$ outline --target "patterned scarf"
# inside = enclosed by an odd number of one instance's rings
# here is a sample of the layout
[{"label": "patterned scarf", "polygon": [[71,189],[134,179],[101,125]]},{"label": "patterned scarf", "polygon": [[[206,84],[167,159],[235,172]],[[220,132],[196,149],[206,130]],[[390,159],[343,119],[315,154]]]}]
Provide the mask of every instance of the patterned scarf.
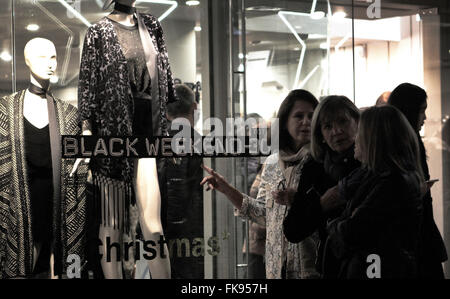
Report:
[{"label": "patterned scarf", "polygon": [[[4,98],[0,102],[0,278],[27,278],[32,276],[33,266],[33,246],[31,209],[25,152],[23,106],[25,91],[22,91]],[[60,169],[60,190],[61,197],[53,203],[54,209],[53,231],[55,232],[54,239],[51,247],[55,257],[55,275],[64,273],[68,265],[66,261],[69,255],[74,254],[79,255],[82,266],[85,261],[85,256],[86,192],[87,165],[83,165],[78,168],[77,173],[72,177],[68,177],[75,161],[72,159],[61,160]],[[77,123],[77,108],[54,98],[56,119],[61,135],[75,135],[80,133]]]}]

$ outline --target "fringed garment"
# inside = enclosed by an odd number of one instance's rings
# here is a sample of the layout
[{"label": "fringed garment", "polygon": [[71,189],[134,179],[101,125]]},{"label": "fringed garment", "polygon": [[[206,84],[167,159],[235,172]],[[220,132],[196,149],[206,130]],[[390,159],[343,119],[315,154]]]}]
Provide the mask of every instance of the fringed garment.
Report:
[{"label": "fringed garment", "polygon": [[[33,255],[32,218],[25,151],[23,106],[25,90],[0,99],[0,278],[28,278],[32,276],[33,270]],[[87,165],[80,165],[74,176],[69,178],[75,159],[61,159],[59,185],[54,183],[54,188],[61,195],[54,199],[53,206],[53,241],[51,246],[55,259],[54,268],[55,274],[65,273],[67,268],[67,257],[72,254],[79,255],[82,267],[85,263],[85,254],[86,196]],[[53,103],[55,108],[56,120],[49,120],[57,123],[55,127],[60,135],[76,135],[80,133],[77,118],[77,109],[71,105],[54,98]]]},{"label": "fringed garment", "polygon": [[[103,136],[130,136],[134,134],[133,122],[139,109],[135,104],[125,55],[112,21],[106,17],[88,28],[84,41],[79,78],[78,98],[79,116],[83,129],[90,129],[94,135]],[[124,228],[124,232],[128,233],[134,229],[130,227],[129,210],[135,203],[133,191],[132,179],[134,172],[134,159],[100,158],[91,160],[91,168],[94,176],[95,198],[103,208],[101,222],[105,226],[114,226]],[[155,51],[157,82],[152,81],[149,95],[153,114],[147,116],[152,119],[153,135],[167,135],[166,105],[177,100],[173,84],[173,80],[163,30],[157,18],[149,14],[142,14],[142,24],[148,32]],[[156,85],[158,90],[152,90]]]},{"label": "fringed garment", "polygon": [[[80,67],[78,97],[79,118],[84,126],[87,120],[94,135],[105,136],[133,136],[133,121],[135,109],[126,60],[112,21],[105,17],[88,29],[85,37]],[[157,117],[153,117],[153,123],[154,135],[167,135],[167,123],[166,110],[167,104],[177,100],[174,89],[172,75],[162,27],[157,18],[149,14],[143,14],[142,19],[144,24],[147,29],[156,51],[158,82],[158,99],[150,99],[157,107]],[[105,176],[130,182],[133,175],[133,159],[121,159],[103,158],[91,161],[93,169]]]}]

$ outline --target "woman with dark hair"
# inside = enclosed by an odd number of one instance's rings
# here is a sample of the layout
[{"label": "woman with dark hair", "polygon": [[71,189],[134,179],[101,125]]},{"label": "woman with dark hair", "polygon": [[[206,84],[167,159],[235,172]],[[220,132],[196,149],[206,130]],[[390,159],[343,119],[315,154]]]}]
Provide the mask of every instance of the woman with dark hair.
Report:
[{"label": "woman with dark hair", "polygon": [[[439,231],[434,221],[431,194],[429,188],[423,198],[423,215],[418,254],[419,277],[429,279],[444,279],[442,263],[447,260],[447,254],[445,246]],[[416,133],[419,145],[421,166],[423,170],[424,178],[427,181],[431,180],[426,159],[426,151],[422,140],[419,133],[426,119],[427,97],[425,90],[415,85],[408,83],[403,83],[394,89],[389,98],[388,103],[397,108],[403,113]]]},{"label": "woman with dark hair", "polygon": [[238,210],[238,215],[256,222],[266,227],[266,247],[265,251],[266,273],[266,278],[272,279],[281,278],[317,278],[319,274],[315,271],[314,262],[316,257],[315,242],[311,237],[298,244],[289,243],[282,234],[282,223],[288,207],[274,203],[273,192],[286,187],[297,188],[305,160],[308,156],[311,131],[311,122],[314,110],[318,103],[315,97],[309,92],[305,90],[295,90],[290,92],[281,105],[278,114],[280,129],[280,151],[268,157],[264,163],[257,198],[252,198],[240,192],[232,186],[219,174],[207,167],[203,166],[210,176],[203,178],[202,185],[207,184],[208,188],[215,189],[224,194]]},{"label": "woman with dark hair", "polygon": [[[342,215],[327,225],[329,247],[333,253],[339,260],[339,266],[338,278],[352,279],[383,278],[417,278],[417,272],[416,253],[420,227],[422,207],[422,197],[426,188],[420,163],[419,150],[416,134],[405,117],[393,106],[370,107],[362,113],[355,148],[355,158],[361,161],[365,172],[358,187],[352,194],[347,194],[347,205]],[[369,267],[373,257],[380,263],[373,267]]]},{"label": "woman with dark hair", "polygon": [[342,211],[345,201],[340,198],[337,185],[338,181],[347,176],[354,170],[360,167],[360,163],[354,159],[354,145],[360,114],[358,109],[346,96],[327,96],[315,110],[312,122],[311,155],[304,164],[298,188],[294,194],[289,190],[285,192],[278,192],[275,196],[278,202],[282,204],[293,203],[283,223],[285,237],[291,242],[300,242],[309,237],[318,233],[321,241],[318,250],[318,257],[316,266],[323,278],[333,278],[337,276],[338,265],[336,259],[328,253],[326,244],[327,234],[325,230],[327,220],[337,217]]}]

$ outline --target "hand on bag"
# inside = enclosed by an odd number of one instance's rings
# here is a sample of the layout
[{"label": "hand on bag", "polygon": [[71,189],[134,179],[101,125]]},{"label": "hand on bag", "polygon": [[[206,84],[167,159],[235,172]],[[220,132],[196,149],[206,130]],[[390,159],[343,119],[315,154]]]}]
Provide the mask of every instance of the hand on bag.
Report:
[{"label": "hand on bag", "polygon": [[345,199],[341,199],[339,193],[338,186],[336,185],[337,186],[331,188],[326,191],[324,195],[320,198],[320,203],[324,212],[329,212],[346,204],[346,203]]},{"label": "hand on bag", "polygon": [[272,193],[273,199],[274,197],[275,202],[281,205],[285,205],[289,207],[293,203],[297,190],[292,188],[288,188],[284,190],[273,191]]}]

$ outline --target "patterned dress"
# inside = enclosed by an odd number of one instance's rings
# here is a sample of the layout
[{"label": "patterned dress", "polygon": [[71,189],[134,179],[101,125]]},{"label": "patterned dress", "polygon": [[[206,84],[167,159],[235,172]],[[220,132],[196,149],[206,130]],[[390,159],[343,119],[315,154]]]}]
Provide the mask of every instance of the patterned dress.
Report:
[{"label": "patterned dress", "polygon": [[[284,180],[283,172],[280,166],[278,154],[273,154],[266,159],[263,170],[257,198],[252,198],[244,194],[243,202],[241,208],[238,212],[238,216],[244,217],[256,222],[266,227],[266,247],[265,252],[266,274],[266,278],[271,279],[278,279],[282,278],[282,270],[286,261],[286,278],[290,279],[311,278],[319,278],[314,266],[316,246],[316,237],[312,236],[297,244],[288,242],[284,236],[283,231],[283,221],[288,210],[287,206],[277,204],[272,196],[272,192],[277,191],[279,182]],[[293,180],[288,186],[296,189],[299,181],[303,164],[309,156],[305,156],[294,169],[292,176]]]}]

